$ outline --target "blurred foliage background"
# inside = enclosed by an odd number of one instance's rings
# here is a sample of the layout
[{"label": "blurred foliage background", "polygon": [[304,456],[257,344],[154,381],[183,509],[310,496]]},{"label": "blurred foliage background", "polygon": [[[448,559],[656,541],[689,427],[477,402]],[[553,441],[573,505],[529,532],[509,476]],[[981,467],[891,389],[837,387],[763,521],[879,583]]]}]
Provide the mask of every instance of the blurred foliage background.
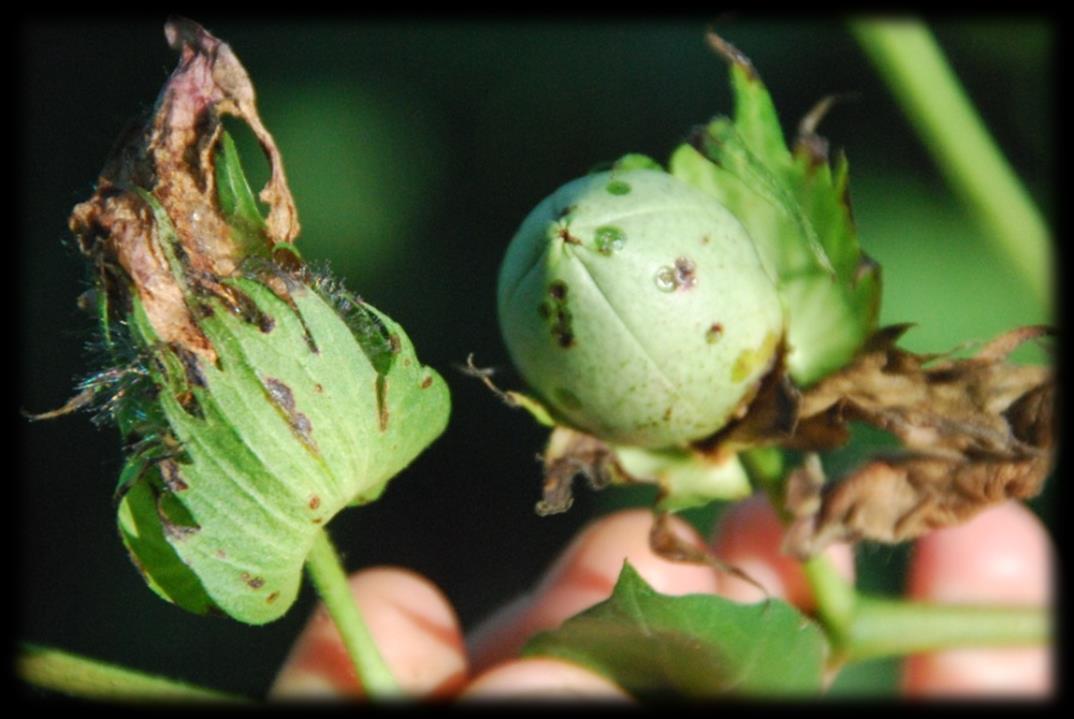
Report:
[{"label": "blurred foliage background", "polygon": [[[455,605],[466,628],[526,588],[586,521],[614,506],[647,501],[645,494],[580,492],[570,513],[545,519],[535,516],[543,433],[523,412],[511,412],[478,383],[455,370],[472,351],[479,365],[498,367],[501,386],[518,387],[496,327],[495,282],[501,256],[518,223],[539,200],[568,180],[632,150],[664,159],[692,126],[731,109],[725,65],[703,42],[709,22],[752,59],[772,93],[787,131],[825,94],[848,94],[821,124],[821,132],[850,157],[852,198],[863,247],[884,266],[883,322],[916,321],[904,344],[917,351],[938,351],[1051,317],[981,237],[981,229],[956,201],[888,92],[839,19],[777,21],[735,16],[617,21],[416,21],[337,18],[240,22],[233,16],[194,18],[231,45],[253,77],[263,118],[282,149],[303,225],[300,246],[305,257],[327,262],[352,289],[405,325],[423,360],[442,371],[453,390],[453,418],[445,435],[393,483],[379,503],[340,514],[331,527],[351,570],[378,564],[404,565],[433,579]],[[284,619],[261,629],[187,614],[153,596],[127,559],[115,529],[111,495],[121,463],[117,434],[78,415],[32,425],[19,420],[17,638],[255,696],[264,692],[313,605],[310,590]],[[176,60],[162,38],[163,18],[92,20],[28,20],[20,27],[17,203],[19,407],[38,412],[63,405],[76,381],[102,361],[86,352],[94,324],[74,306],[87,281],[84,262],[69,241],[65,223],[72,205],[88,197],[108,151],[129,117],[149,108]],[[1042,18],[963,18],[931,25],[981,113],[1047,217],[1052,218],[1054,30]],[[898,592],[907,549],[871,546],[858,551],[865,586]],[[895,681],[894,662],[878,662],[841,677],[836,692],[889,691]],[[1033,506],[1051,523],[1049,492]],[[716,518],[711,509],[691,515],[704,528]],[[1046,357],[1032,347],[1018,356],[1033,362]]]}]

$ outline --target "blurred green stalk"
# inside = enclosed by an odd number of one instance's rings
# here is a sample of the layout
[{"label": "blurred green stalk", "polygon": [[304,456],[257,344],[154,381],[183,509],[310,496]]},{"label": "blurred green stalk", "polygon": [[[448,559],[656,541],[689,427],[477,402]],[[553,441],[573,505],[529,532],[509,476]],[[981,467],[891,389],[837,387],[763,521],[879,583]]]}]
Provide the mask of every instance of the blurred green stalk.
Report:
[{"label": "blurred green stalk", "polygon": [[166,702],[245,702],[245,699],[165,678],[142,673],[57,650],[35,645],[23,645],[16,661],[16,675],[30,684],[71,696],[111,701]]},{"label": "blurred green stalk", "polygon": [[325,530],[318,532],[306,563],[308,573],[329,614],[336,625],[366,696],[374,700],[397,699],[401,697],[401,691],[378,649],[370,631],[351,592],[347,577],[337,552]]},{"label": "blurred green stalk", "polygon": [[907,19],[888,20],[856,19],[849,22],[850,29],[895,95],[955,190],[984,224],[999,250],[1010,259],[1028,283],[1036,298],[1050,315],[1052,293],[1050,232],[1041,214],[990,135],[930,31],[919,21]]}]

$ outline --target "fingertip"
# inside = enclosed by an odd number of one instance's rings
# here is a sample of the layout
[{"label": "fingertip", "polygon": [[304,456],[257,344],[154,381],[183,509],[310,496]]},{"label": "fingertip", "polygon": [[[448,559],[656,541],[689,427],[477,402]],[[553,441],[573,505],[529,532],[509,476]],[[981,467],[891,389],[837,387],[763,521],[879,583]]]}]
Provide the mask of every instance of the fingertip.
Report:
[{"label": "fingertip", "polygon": [[[610,595],[625,561],[629,562],[656,591],[666,594],[711,593],[716,589],[716,574],[707,566],[670,561],[655,554],[649,545],[649,534],[655,519],[651,510],[625,510],[598,519],[581,532],[562,553],[533,591],[499,611],[475,630],[471,636],[471,654],[477,670],[516,655],[526,640],[536,632],[557,627],[566,619],[605,599]],[[677,536],[697,547],[703,547],[703,540],[691,526],[680,518],[672,517],[670,526]]]},{"label": "fingertip", "polygon": [[1054,552],[1050,538],[1042,523],[1029,509],[1017,502],[1011,502],[982,512],[965,524],[932,532],[916,542],[908,576],[908,593],[915,598],[947,602],[982,601],[1009,603],[1041,604],[1049,602],[1052,591]]},{"label": "fingertip", "polygon": [[596,701],[621,702],[634,702],[624,690],[605,678],[579,666],[558,660],[541,658],[528,658],[505,662],[485,672],[469,685],[460,698],[464,700],[477,701],[510,699],[516,700],[557,701],[584,699]]},{"label": "fingertip", "polygon": [[[441,591],[429,580],[405,568],[377,567],[354,573],[347,581],[378,648],[404,695],[416,697],[445,697],[458,690],[466,680],[468,667],[461,629],[453,608]],[[275,681],[270,694],[272,698],[363,697],[362,688],[336,628],[323,606],[319,606],[301,634]]]},{"label": "fingertip", "polygon": [[[742,571],[766,589],[768,597],[782,598],[805,611],[813,610],[815,603],[801,564],[781,551],[784,528],[778,516],[765,496],[758,494],[735,505],[726,512],[717,526],[711,544],[714,553],[718,558]],[[767,598],[758,587],[729,573],[722,573],[719,578],[718,594],[738,602],[756,602]],[[824,554],[839,574],[850,583],[854,582],[855,572],[853,551],[847,544],[836,544],[825,550]]]},{"label": "fingertip", "polygon": [[[558,604],[572,614],[609,596],[626,561],[657,591],[673,595],[714,591],[716,586],[715,574],[705,565],[672,561],[655,554],[650,544],[650,534],[654,521],[652,510],[633,509],[618,512],[596,520],[579,535],[544,578],[538,588],[540,594],[558,593]],[[670,526],[675,535],[694,547],[703,548],[703,540],[693,527],[679,517],[671,516]]]},{"label": "fingertip", "polygon": [[[1030,510],[1019,503],[1011,502],[983,512],[965,524],[932,532],[916,543],[908,577],[908,594],[914,600],[941,602],[980,602],[1050,606],[1052,602],[1055,552],[1045,527]],[[1053,692],[1054,671],[1052,654],[1048,647],[952,650],[912,656],[904,663],[903,688],[909,696],[966,696],[1047,697]]]}]

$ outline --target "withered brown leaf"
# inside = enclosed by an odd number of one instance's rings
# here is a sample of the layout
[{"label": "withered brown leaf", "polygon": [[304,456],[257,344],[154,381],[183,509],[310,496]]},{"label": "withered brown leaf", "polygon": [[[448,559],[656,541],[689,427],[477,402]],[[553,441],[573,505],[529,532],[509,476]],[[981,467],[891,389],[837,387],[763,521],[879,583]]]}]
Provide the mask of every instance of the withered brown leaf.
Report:
[{"label": "withered brown leaf", "polygon": [[[169,45],[181,52],[180,62],[165,85],[146,123],[127,132],[113,151],[100,176],[93,197],[74,208],[69,224],[82,252],[93,260],[111,307],[125,308],[132,292],[138,296],[157,335],[166,343],[172,343],[213,362],[216,354],[193,322],[182,285],[185,281],[216,294],[226,294],[216,279],[233,275],[246,257],[295,238],[299,230],[297,214],[284,174],[282,160],[274,142],[257,114],[254,90],[246,72],[229,47],[192,21],[174,18],[164,26]],[[268,158],[272,175],[259,197],[269,206],[263,248],[244,246],[232,236],[218,206],[213,156],[222,130],[221,118],[225,115],[237,116],[248,124]],[[152,209],[140,192],[148,193],[164,209],[176,234],[175,254],[182,261],[184,278],[175,277],[163,248],[162,230],[154,220]]]},{"label": "withered brown leaf", "polygon": [[847,423],[858,420],[889,432],[903,442],[904,452],[873,458],[835,483],[825,484],[818,461],[809,461],[788,478],[787,508],[796,516],[785,537],[784,550],[801,558],[812,556],[833,542],[865,539],[899,543],[931,530],[963,522],[984,508],[1009,499],[1024,499],[1037,495],[1052,467],[1055,405],[1055,378],[1051,367],[1012,364],[1006,358],[1020,344],[1053,332],[1039,326],[1012,329],[989,342],[973,357],[961,359],[911,353],[894,345],[908,326],[900,325],[879,330],[853,363],[804,392],[800,400],[798,429],[787,444],[805,450],[831,449],[847,439]]}]

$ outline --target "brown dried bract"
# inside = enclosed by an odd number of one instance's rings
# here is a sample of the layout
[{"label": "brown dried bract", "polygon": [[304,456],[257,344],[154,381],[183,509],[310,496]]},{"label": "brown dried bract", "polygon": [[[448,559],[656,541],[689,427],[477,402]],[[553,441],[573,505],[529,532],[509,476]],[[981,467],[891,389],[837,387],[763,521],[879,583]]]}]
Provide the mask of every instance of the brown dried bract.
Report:
[{"label": "brown dried bract", "polygon": [[[112,308],[128,308],[131,293],[137,294],[157,335],[166,343],[173,343],[212,361],[215,353],[192,319],[186,301],[188,285],[222,294],[216,279],[234,274],[245,257],[267,252],[277,243],[293,241],[298,232],[297,214],[287,185],[279,152],[256,112],[254,89],[245,70],[228,46],[191,21],[173,18],[164,26],[168,42],[182,57],[163,89],[146,125],[124,134],[102,171],[94,196],[74,208],[69,224],[83,252],[93,260]],[[233,238],[217,204],[214,152],[221,133],[221,117],[233,114],[248,123],[270,161],[271,179],[259,195],[269,208],[264,247],[244,247]],[[151,194],[168,215],[177,237],[176,247],[164,248],[165,232],[154,222],[152,209],[137,190]],[[182,265],[182,276],[175,275],[167,255],[173,254]]]},{"label": "brown dried bract", "polygon": [[627,482],[630,478],[619,464],[613,449],[594,436],[559,425],[553,430],[543,456],[544,476],[541,499],[536,506],[537,515],[544,516],[564,512],[573,504],[572,486],[575,476],[582,475],[593,489],[600,489],[614,482]]},{"label": "brown dried bract", "polygon": [[811,450],[829,449],[846,441],[848,421],[860,421],[887,431],[899,438],[906,450],[894,455],[874,458],[841,480],[826,485],[818,461],[812,459],[788,478],[787,507],[795,516],[785,539],[785,551],[800,557],[812,556],[833,542],[865,539],[899,543],[934,529],[963,522],[988,506],[1011,499],[1023,499],[1038,495],[1053,463],[1055,379],[1050,367],[1017,365],[1005,361],[1010,352],[1024,342],[1052,333],[1045,327],[1020,327],[987,343],[973,358],[949,359],[935,355],[917,355],[894,346],[907,325],[881,329],[854,362],[802,394],[798,427],[788,446]]}]

